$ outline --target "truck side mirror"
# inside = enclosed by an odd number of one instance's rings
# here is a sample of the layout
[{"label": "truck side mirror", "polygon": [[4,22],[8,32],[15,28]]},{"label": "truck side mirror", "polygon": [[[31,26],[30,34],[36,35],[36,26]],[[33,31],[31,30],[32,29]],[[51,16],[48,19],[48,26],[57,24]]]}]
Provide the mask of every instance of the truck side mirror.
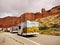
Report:
[{"label": "truck side mirror", "polygon": [[19,26],[19,29],[21,29],[21,26]]}]

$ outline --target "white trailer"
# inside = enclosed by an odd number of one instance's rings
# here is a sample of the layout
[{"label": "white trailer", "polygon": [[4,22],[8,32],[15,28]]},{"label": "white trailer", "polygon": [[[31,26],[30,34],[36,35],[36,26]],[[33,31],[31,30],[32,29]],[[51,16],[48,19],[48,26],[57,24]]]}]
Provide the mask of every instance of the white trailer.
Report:
[{"label": "white trailer", "polygon": [[38,28],[39,23],[37,22],[31,21],[28,21],[24,22],[18,25],[18,34],[21,35],[34,35],[39,34],[39,26]]},{"label": "white trailer", "polygon": [[18,30],[18,26],[14,26],[10,27],[10,30],[8,31],[13,32],[17,32]]}]

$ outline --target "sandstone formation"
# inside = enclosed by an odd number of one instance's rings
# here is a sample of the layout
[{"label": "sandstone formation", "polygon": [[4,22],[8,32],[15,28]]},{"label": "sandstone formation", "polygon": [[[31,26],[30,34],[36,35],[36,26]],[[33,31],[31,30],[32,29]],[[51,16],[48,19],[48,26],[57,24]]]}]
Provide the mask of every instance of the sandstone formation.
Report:
[{"label": "sandstone formation", "polygon": [[[51,9],[47,11],[43,8],[42,8],[41,12],[43,13],[38,12],[34,13],[25,13],[20,16],[21,17],[16,17],[12,16],[14,17],[8,16],[9,17],[0,18],[0,28],[8,28],[12,26],[16,26],[18,24],[27,20],[33,21],[37,19],[39,19],[50,16],[54,15],[59,14],[60,14],[60,5],[55,7],[54,7]],[[59,16],[60,16],[60,15],[59,15]]]}]

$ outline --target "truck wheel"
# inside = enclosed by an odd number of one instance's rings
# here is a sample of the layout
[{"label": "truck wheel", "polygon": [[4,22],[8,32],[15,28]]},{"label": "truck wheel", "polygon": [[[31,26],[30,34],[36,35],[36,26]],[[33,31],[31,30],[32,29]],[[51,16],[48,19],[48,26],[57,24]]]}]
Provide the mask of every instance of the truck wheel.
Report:
[{"label": "truck wheel", "polygon": [[24,33],[21,33],[21,34],[17,33],[17,35],[24,36],[22,35]]},{"label": "truck wheel", "polygon": [[22,31],[20,35],[23,36],[23,32]]}]

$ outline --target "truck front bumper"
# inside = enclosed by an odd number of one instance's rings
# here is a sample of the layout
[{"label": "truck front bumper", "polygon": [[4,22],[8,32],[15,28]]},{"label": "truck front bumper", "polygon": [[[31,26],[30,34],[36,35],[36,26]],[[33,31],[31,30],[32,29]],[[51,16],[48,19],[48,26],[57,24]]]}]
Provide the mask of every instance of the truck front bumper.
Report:
[{"label": "truck front bumper", "polygon": [[36,35],[40,33],[38,33],[24,33],[21,35]]}]

